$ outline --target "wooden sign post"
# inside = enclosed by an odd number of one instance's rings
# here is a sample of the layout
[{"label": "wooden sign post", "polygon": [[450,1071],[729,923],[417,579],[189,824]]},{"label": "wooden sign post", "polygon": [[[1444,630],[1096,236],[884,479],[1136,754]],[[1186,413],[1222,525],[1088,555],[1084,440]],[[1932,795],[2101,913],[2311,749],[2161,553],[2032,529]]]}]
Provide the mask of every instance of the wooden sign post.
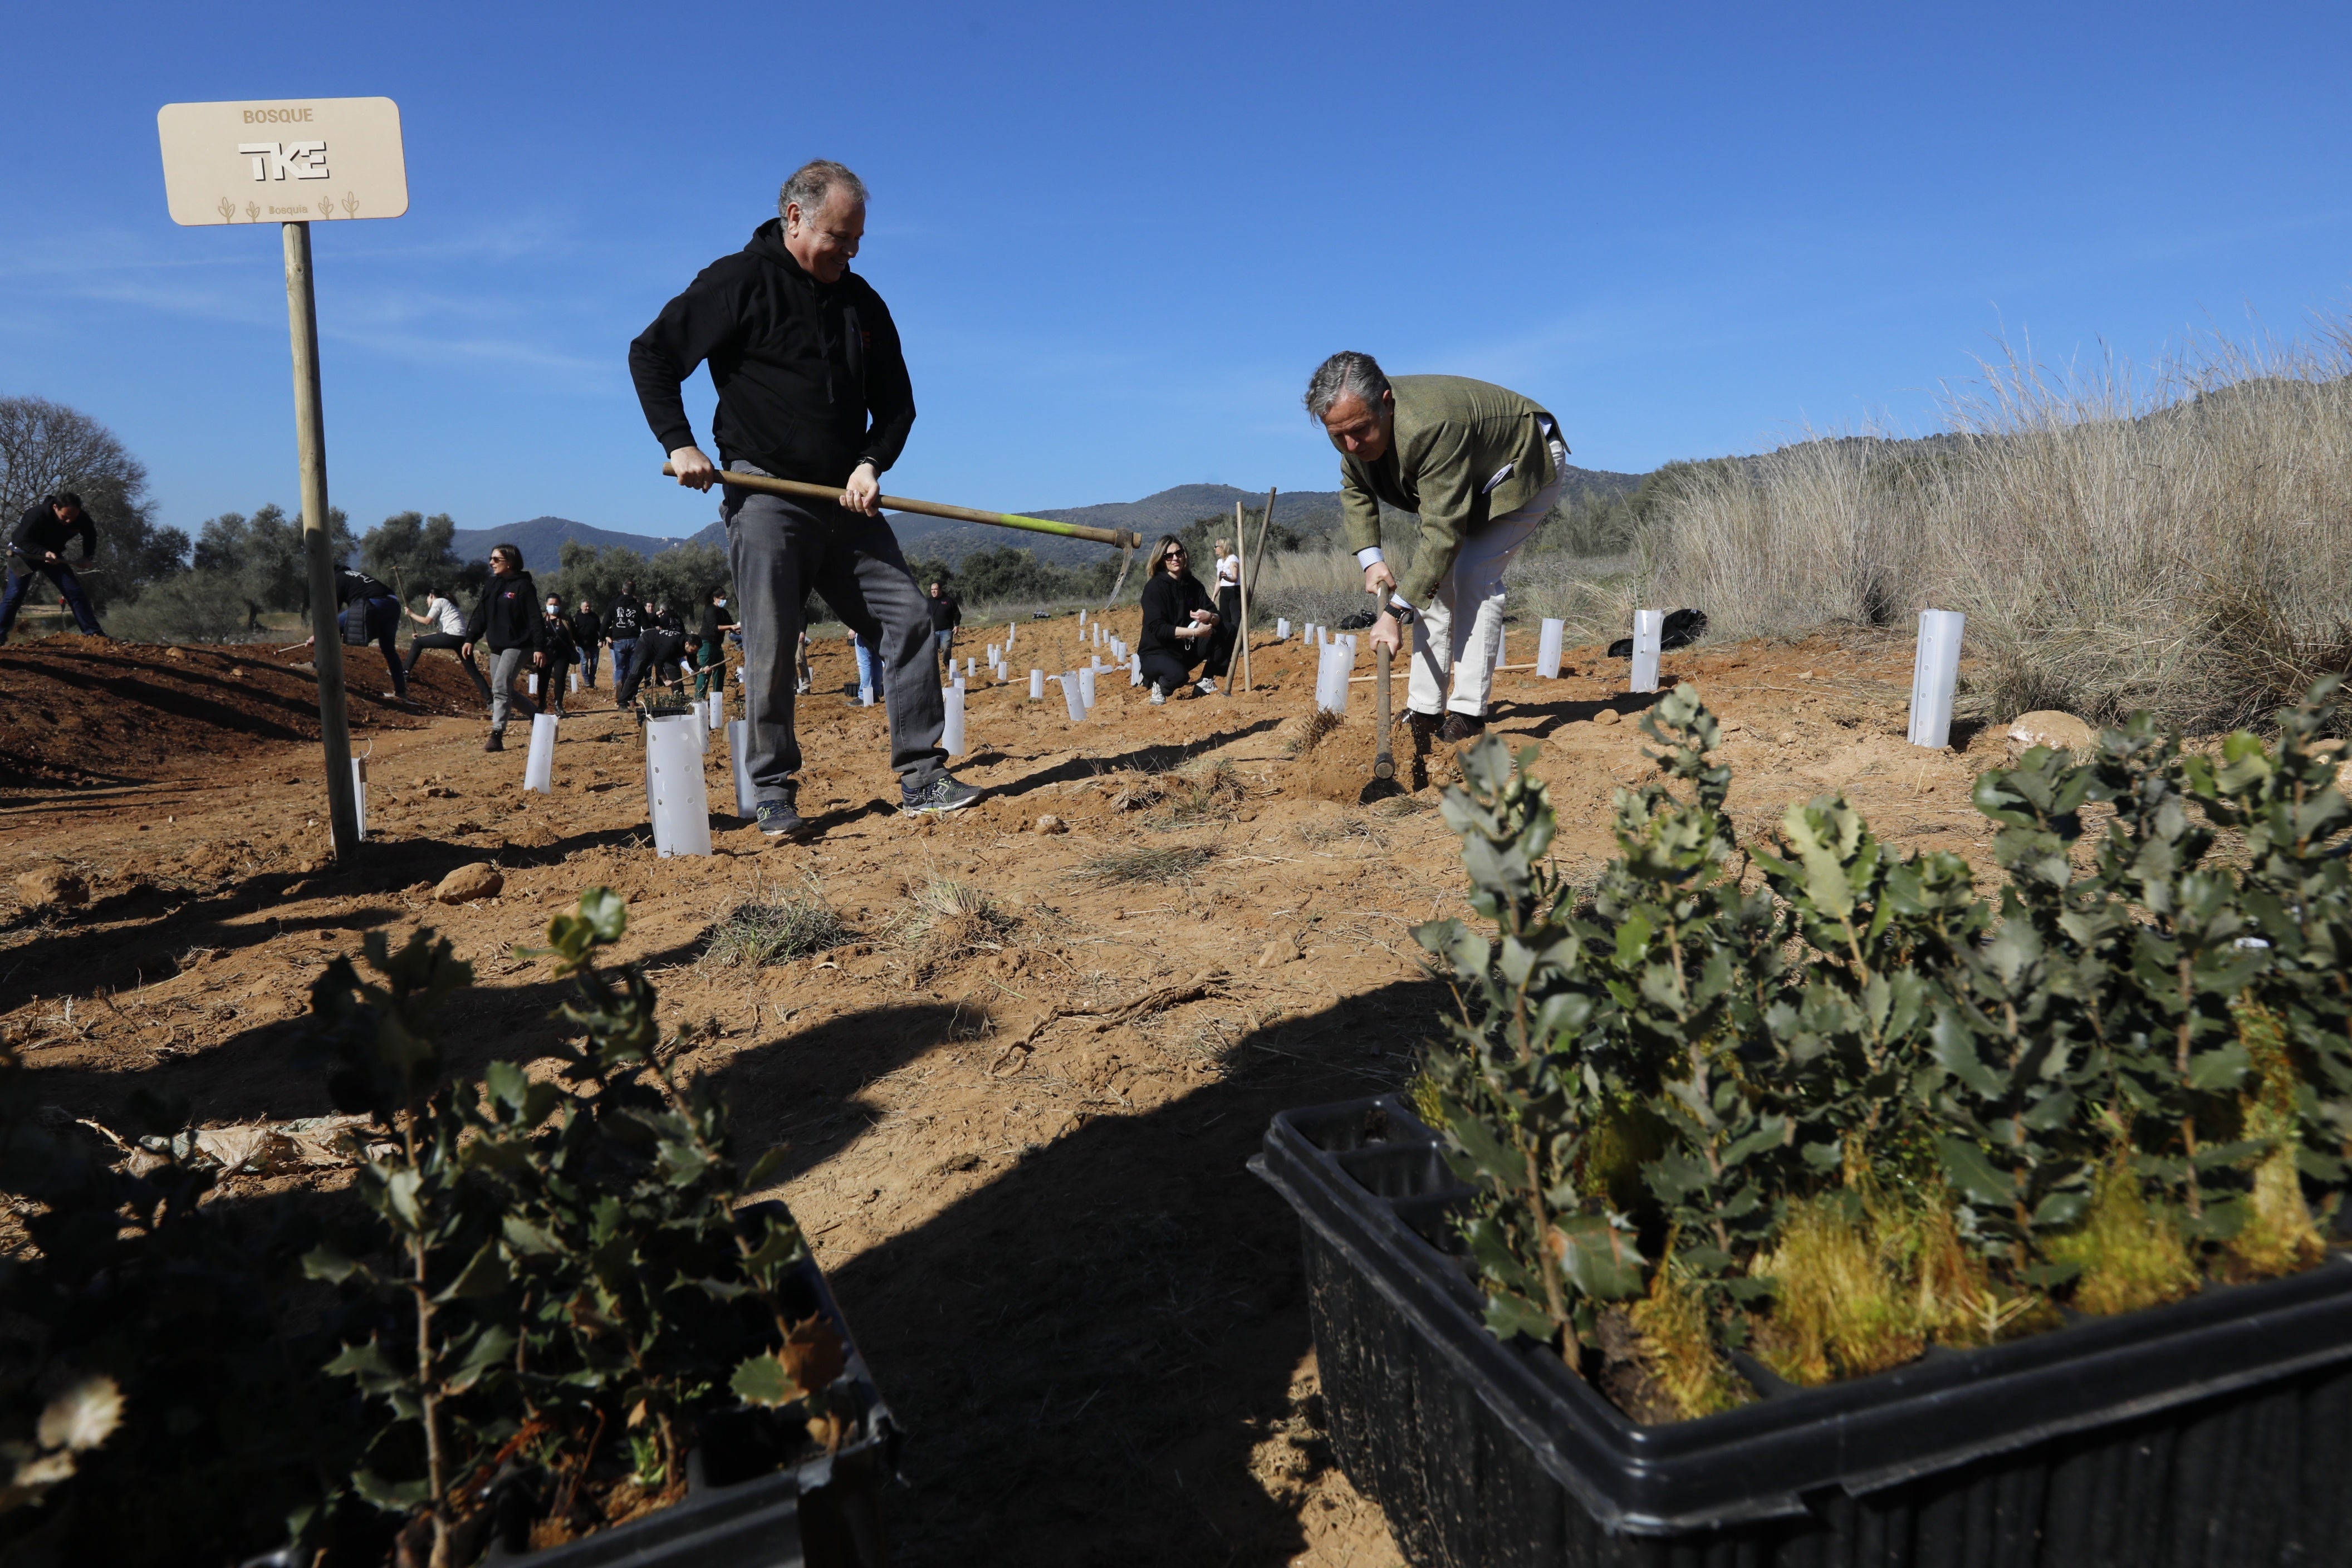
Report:
[{"label": "wooden sign post", "polygon": [[171,104],[159,110],[158,122],[169,209],[174,222],[189,227],[278,223],[281,231],[289,326],[306,566],[332,847],[337,859],[348,858],[360,837],[330,533],[310,222],[397,217],[407,210],[407,194],[398,109],[389,98],[362,98]]}]

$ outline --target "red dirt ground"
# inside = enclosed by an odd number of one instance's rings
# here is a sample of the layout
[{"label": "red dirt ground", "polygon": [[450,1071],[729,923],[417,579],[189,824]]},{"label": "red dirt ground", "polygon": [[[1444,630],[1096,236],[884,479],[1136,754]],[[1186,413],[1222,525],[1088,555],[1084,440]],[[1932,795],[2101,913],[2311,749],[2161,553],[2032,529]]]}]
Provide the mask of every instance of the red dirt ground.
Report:
[{"label": "red dirt ground", "polygon": [[[289,1064],[310,980],[368,931],[441,931],[478,969],[449,1025],[462,1062],[535,1056],[553,1037],[549,972],[512,954],[586,886],[611,885],[633,900],[625,954],[648,965],[698,1071],[724,1085],[746,1143],[789,1142],[782,1182],[910,1438],[891,1510],[901,1563],[1391,1565],[1399,1560],[1381,1521],[1335,1470],[1323,1440],[1293,1217],[1243,1166],[1273,1112],[1403,1083],[1445,997],[1422,969],[1410,927],[1462,907],[1457,854],[1424,786],[1405,801],[1362,807],[1348,797],[1370,753],[1369,683],[1352,689],[1356,717],[1302,760],[1288,754],[1312,700],[1312,653],[1261,641],[1254,692],[1150,708],[1114,676],[1087,723],[1025,699],[1027,669],[1079,663],[1072,620],[1023,626],[1010,688],[975,686],[961,776],[992,791],[984,804],[939,823],[898,816],[878,709],[855,707],[845,652],[819,647],[801,805],[823,830],[812,845],[770,844],[734,819],[723,736],[709,750],[714,856],[657,861],[648,844],[637,732],[601,689],[574,702],[549,796],[521,791],[522,749],[485,757],[468,687],[446,656],[427,657],[425,715],[355,701],[361,746],[373,742],[372,841],[346,867],[329,860],[309,681],[236,650],[136,648],[63,638],[0,649],[0,1023],[56,1105],[109,1121],[141,1083],[189,1096],[207,1126],[326,1112],[320,1084]],[[1724,716],[1743,833],[1822,790],[1844,787],[1885,837],[1957,849],[1990,870],[1967,783],[1989,758],[1906,746],[1907,643],[1867,638],[1708,647],[1665,657]],[[1609,795],[1647,768],[1620,665],[1578,649],[1563,680],[1503,674],[1496,724],[1553,785],[1563,868],[1586,877],[1610,854]],[[706,934],[734,900],[814,882],[855,932],[835,951],[748,973],[700,963]],[[14,908],[9,878],[56,865],[88,878],[92,902],[68,914]],[[1199,868],[1166,881],[1106,884],[1100,857],[1179,847],[1207,852]],[[501,896],[452,910],[427,897],[446,871],[483,859],[505,872]],[[915,896],[942,879],[985,892],[993,918],[924,921]],[[1190,816],[1169,769],[1229,769]],[[230,1196],[345,1180],[332,1172],[229,1180]],[[1004,628],[966,628],[970,652]]]}]

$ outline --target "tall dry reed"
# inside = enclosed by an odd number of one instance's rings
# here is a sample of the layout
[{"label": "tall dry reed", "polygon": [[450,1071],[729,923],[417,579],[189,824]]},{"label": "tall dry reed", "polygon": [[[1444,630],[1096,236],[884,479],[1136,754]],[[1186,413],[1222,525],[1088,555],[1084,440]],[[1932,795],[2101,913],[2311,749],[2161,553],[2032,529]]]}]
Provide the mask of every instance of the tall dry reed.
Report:
[{"label": "tall dry reed", "polygon": [[1989,366],[1979,387],[1947,392],[1944,432],[1918,441],[1816,437],[1749,459],[1700,465],[1682,474],[1636,542],[1632,592],[1648,604],[1703,606],[1719,635],[1790,634],[1836,625],[1905,626],[1925,606],[1965,611],[1976,701],[1994,718],[2052,706],[2105,721],[2143,706],[2193,730],[2258,721],[2323,671],[2352,668],[2345,593],[2352,550],[2352,323],[2329,321],[2305,342],[2250,347],[2221,342],[2141,372],[2110,362],[2087,374],[2055,374],[2017,354]]}]

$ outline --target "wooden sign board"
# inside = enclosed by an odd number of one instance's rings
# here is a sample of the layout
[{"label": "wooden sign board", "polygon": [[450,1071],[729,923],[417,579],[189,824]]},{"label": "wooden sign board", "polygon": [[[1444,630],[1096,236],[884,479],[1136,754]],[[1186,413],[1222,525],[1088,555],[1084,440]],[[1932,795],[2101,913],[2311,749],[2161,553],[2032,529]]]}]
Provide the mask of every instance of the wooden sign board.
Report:
[{"label": "wooden sign board", "polygon": [[374,97],[171,104],[159,110],[158,123],[170,216],[176,224],[191,226],[397,217],[405,213],[408,201],[399,111],[392,99]]}]

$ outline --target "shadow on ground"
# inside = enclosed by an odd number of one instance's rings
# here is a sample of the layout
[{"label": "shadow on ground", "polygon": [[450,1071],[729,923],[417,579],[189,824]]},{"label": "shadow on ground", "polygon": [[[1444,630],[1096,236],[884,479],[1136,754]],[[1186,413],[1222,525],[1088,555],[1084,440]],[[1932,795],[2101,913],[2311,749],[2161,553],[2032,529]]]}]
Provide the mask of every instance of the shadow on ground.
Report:
[{"label": "shadow on ground", "polygon": [[[1309,1346],[1296,1219],[1244,1166],[1274,1111],[1390,1088],[1410,1072],[1411,1051],[1444,1000],[1435,984],[1401,983],[1244,1037],[1210,1085],[1151,1113],[1102,1116],[1039,1147],[922,1226],[876,1246],[834,1271],[835,1285],[880,1384],[908,1430],[905,1489],[890,1493],[895,1563],[903,1568],[975,1564],[1282,1564],[1306,1545],[1292,1508],[1273,1499],[1251,1476],[1251,1451],[1286,1414],[1291,1375]],[[870,1073],[950,1022],[916,1008],[836,1021],[830,1050],[810,1035],[735,1058],[718,1077],[751,1133],[780,1110],[820,1094],[824,1079]],[[800,1133],[796,1164],[827,1159],[863,1125]]]}]

